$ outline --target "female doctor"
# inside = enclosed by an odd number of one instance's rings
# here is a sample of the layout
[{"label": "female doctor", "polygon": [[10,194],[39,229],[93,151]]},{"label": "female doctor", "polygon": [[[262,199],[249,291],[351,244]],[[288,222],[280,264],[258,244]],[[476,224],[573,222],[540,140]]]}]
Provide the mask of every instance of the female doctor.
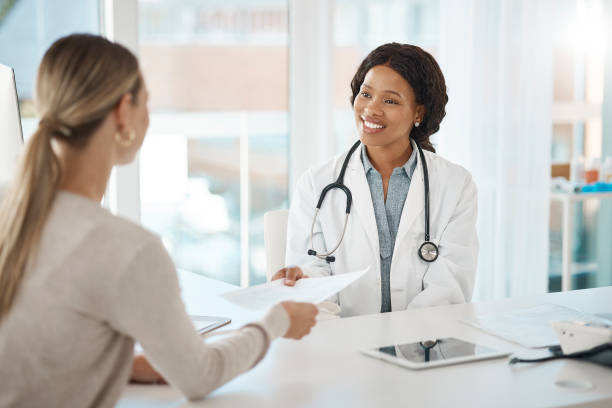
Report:
[{"label": "female doctor", "polygon": [[285,284],[291,286],[300,278],[325,276],[361,270],[368,267],[366,274],[338,294],[335,299],[340,307],[342,317],[464,302],[471,300],[477,263],[478,241],[475,226],[477,214],[477,190],[469,171],[438,156],[429,139],[439,129],[448,99],[444,77],[437,63],[429,53],[415,46],[390,42],[373,50],[360,65],[351,83],[354,117],[360,140],[349,151],[310,169],[299,179],[291,205],[288,223],[286,261],[289,266],[278,271],[272,279],[285,279]]}]

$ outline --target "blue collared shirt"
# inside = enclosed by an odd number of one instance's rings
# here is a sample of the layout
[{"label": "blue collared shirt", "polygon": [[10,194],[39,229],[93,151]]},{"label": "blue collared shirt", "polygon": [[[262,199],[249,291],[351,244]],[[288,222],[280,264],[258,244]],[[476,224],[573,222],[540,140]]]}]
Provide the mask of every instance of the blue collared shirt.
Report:
[{"label": "blue collared shirt", "polygon": [[378,232],[380,252],[381,276],[381,293],[382,297],[381,312],[391,312],[390,281],[390,271],[393,251],[401,217],[402,210],[408,193],[413,173],[416,167],[416,149],[413,148],[411,156],[403,166],[394,169],[389,181],[386,202],[384,196],[382,178],[380,174],[372,165],[369,159],[364,145],[361,156],[372,199]]}]

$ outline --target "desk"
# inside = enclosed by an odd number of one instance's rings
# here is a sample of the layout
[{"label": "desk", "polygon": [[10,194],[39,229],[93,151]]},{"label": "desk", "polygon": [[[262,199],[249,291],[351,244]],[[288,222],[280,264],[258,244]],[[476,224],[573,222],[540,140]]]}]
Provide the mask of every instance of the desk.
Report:
[{"label": "desk", "polygon": [[[373,347],[395,342],[415,342],[423,338],[457,336],[485,345],[527,354],[529,350],[484,333],[457,321],[485,312],[504,311],[550,302],[594,313],[612,312],[612,287],[608,287],[489,302],[464,304],[341,319],[320,322],[309,336],[299,342],[281,339],[274,342],[267,356],[258,366],[215,391],[202,401],[191,404],[170,386],[155,386],[127,385],[118,406],[122,408],[149,407],[386,407],[515,407],[560,406],[612,407],[612,369],[584,362],[560,360],[536,364],[521,364],[509,367],[506,358],[418,371],[412,371],[364,356],[358,350],[364,347]],[[553,383],[559,378],[588,380],[596,386],[593,390],[585,392],[570,391],[556,387]]]}]

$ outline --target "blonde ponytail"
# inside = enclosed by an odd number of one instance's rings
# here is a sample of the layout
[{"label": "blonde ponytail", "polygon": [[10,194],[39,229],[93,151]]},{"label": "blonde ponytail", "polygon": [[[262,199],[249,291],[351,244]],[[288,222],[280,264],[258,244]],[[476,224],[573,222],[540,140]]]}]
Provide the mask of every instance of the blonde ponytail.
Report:
[{"label": "blonde ponytail", "polygon": [[51,147],[51,135],[46,129],[41,127],[34,133],[29,141],[19,170],[14,184],[5,197],[0,207],[0,321],[4,318],[14,301],[23,278],[23,273],[30,254],[35,252],[41,234],[52,205],[58,187],[60,172],[59,163]]},{"label": "blonde ponytail", "polygon": [[38,71],[36,98],[37,110],[42,116],[39,126],[28,142],[12,187],[7,191],[0,205],[0,323],[6,317],[15,301],[29,264],[34,258],[61,180],[61,169],[59,161],[53,150],[53,139],[57,138],[77,148],[84,146],[93,133],[126,93],[132,93],[135,98],[142,82],[137,60],[133,54],[123,47],[98,36],[79,34],[65,37],[55,42],[45,54]]}]

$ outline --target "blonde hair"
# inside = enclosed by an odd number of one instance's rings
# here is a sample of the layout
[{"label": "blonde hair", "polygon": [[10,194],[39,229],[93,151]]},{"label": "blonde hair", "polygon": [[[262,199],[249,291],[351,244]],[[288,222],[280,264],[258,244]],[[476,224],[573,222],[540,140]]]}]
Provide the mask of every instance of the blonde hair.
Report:
[{"label": "blonde hair", "polygon": [[13,184],[6,194],[0,206],[0,323],[10,310],[16,298],[28,264],[36,254],[41,235],[52,207],[62,176],[60,164],[52,148],[52,139],[57,138],[77,148],[85,147],[91,135],[101,124],[125,94],[131,93],[134,101],[142,83],[137,59],[128,49],[98,36],[83,34],[75,34],[57,40],[45,54],[38,70],[35,100],[37,111],[41,118],[38,128],[28,142]]}]

